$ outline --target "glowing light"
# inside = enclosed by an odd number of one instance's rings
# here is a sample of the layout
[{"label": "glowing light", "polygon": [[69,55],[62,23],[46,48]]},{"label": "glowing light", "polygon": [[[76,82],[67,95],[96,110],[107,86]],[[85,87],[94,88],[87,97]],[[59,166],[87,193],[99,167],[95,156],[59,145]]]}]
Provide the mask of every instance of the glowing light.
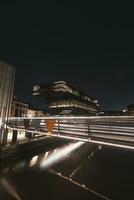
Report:
[{"label": "glowing light", "polygon": [[36,165],[36,164],[38,160],[38,156],[34,156],[31,160],[29,166],[31,167],[35,165]]},{"label": "glowing light", "polygon": [[58,84],[56,83],[61,83],[66,84],[66,82],[64,81],[56,81],[53,83]]},{"label": "glowing light", "polygon": [[37,85],[33,87],[33,91],[35,91],[35,92],[39,90],[41,88],[39,87],[41,86]]},{"label": "glowing light", "polygon": [[2,125],[2,118],[0,118],[0,128]]},{"label": "glowing light", "polygon": [[40,94],[39,92],[34,93],[36,92],[33,93],[34,96]]},{"label": "glowing light", "polygon": [[60,148],[56,150],[56,152],[54,151],[50,156],[49,155],[47,159],[43,159],[41,163],[40,164],[40,168],[42,169],[46,169],[52,166],[62,160],[70,154],[70,153],[78,148],[84,144],[84,142],[83,142],[79,141],[81,142],[72,143],[65,147]]},{"label": "glowing light", "polygon": [[44,158],[42,159],[47,159],[49,152],[46,152]]},{"label": "glowing light", "polygon": [[134,119],[134,116],[92,116],[88,117],[84,116],[78,117],[71,116],[67,117],[58,117],[50,116],[48,117],[34,117],[30,118],[26,117],[9,117],[8,120],[15,120],[30,119],[57,119],[61,120],[66,119],[66,120],[73,119],[94,119],[98,120],[99,119],[104,119],[102,120],[107,119],[107,120],[114,119],[122,119],[120,120],[125,119],[125,120],[128,119]]},{"label": "glowing light", "polygon": [[32,114],[28,114],[28,117],[31,118],[32,116]]}]

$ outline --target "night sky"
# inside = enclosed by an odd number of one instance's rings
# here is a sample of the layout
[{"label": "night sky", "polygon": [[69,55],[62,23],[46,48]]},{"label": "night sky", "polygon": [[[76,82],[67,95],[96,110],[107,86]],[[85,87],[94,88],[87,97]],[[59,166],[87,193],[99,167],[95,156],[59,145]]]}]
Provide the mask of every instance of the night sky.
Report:
[{"label": "night sky", "polygon": [[30,102],[36,105],[41,105],[42,100],[32,97],[32,87],[36,84],[46,84],[58,80],[63,80],[68,82],[90,95],[96,97],[99,101],[103,109],[108,110],[125,108],[127,104],[134,103],[134,8],[133,1],[118,3],[119,1],[77,1],[38,1],[12,1],[10,2],[0,3],[0,59],[16,66],[15,95],[25,102]]}]

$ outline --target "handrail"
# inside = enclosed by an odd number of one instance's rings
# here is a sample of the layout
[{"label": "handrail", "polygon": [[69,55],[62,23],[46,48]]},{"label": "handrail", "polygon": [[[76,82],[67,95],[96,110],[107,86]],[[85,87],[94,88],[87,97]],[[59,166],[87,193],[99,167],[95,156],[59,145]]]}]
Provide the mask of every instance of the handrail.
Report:
[{"label": "handrail", "polygon": [[134,119],[134,116],[47,116],[45,117],[9,117],[8,120],[13,120],[18,119],[22,120],[20,119],[106,119],[104,118],[109,119],[119,119],[117,118],[121,119],[125,118],[123,119]]},{"label": "handrail", "polygon": [[134,148],[134,116],[93,116],[89,117],[85,116],[68,116],[64,117],[60,116],[49,116],[45,117],[12,117],[8,118],[7,125],[7,127],[15,130],[16,129],[27,132],[27,136],[27,137],[31,137],[32,136],[28,136],[28,132],[32,132],[34,134],[32,135],[41,134],[49,135],[53,136],[73,139],[76,140],[76,138],[82,141],[99,142],[106,143],[110,143],[114,145],[123,145],[130,146]]}]

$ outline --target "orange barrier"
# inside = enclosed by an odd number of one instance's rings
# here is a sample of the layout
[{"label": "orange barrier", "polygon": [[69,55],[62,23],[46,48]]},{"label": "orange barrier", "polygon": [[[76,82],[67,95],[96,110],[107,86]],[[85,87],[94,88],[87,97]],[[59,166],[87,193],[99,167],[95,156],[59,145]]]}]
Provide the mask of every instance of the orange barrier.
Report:
[{"label": "orange barrier", "polygon": [[56,120],[50,119],[46,119],[45,121],[48,132],[51,134],[53,129],[55,125]]}]

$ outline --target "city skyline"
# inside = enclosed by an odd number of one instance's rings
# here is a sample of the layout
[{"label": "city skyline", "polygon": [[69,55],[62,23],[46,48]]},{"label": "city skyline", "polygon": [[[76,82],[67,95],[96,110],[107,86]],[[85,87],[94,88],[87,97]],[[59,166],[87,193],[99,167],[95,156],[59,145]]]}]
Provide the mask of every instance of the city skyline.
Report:
[{"label": "city skyline", "polygon": [[[14,94],[20,98],[22,100],[26,102],[30,102],[34,104],[35,105],[44,107],[43,106],[43,100],[32,96],[32,89],[34,85],[43,84],[47,84],[52,83],[52,80],[56,81],[59,80],[69,80],[69,83],[71,83],[77,88],[91,96],[92,96],[98,99],[102,109],[107,110],[119,110],[126,109],[127,104],[133,104],[134,100],[133,98],[133,94],[129,91],[127,89],[126,82],[121,83],[121,89],[123,90],[120,90],[120,80],[118,80],[118,84],[117,85],[117,80],[116,78],[115,83],[113,82],[110,83],[110,79],[107,83],[104,82],[99,85],[99,83],[94,82],[91,86],[89,85],[84,81],[82,83],[77,80],[71,81],[71,79],[54,79],[54,78],[50,80],[47,75],[45,81],[43,81],[43,72],[42,74],[43,69],[38,75],[42,78],[40,78],[36,80],[37,71],[34,67],[35,72],[31,74],[35,76],[31,77],[30,78],[30,73],[31,69],[27,70],[26,67],[25,70],[21,69],[18,73],[16,69],[16,78]],[[26,78],[23,79],[23,76],[19,76],[21,75],[26,73],[26,70],[27,72],[30,80],[26,80]],[[106,84],[110,84],[109,89],[104,85]],[[111,91],[110,89],[111,87],[115,87],[113,89],[116,91]],[[133,85],[132,84],[130,88],[132,92],[132,89]],[[102,91],[97,92],[101,87]],[[128,95],[122,95],[126,93],[127,93],[128,91]],[[125,80],[125,76],[121,78]],[[51,76],[51,72],[46,72],[50,73]],[[131,75],[132,77],[132,72]],[[112,75],[111,78],[113,77]],[[110,96],[109,94],[110,91]]]}]

